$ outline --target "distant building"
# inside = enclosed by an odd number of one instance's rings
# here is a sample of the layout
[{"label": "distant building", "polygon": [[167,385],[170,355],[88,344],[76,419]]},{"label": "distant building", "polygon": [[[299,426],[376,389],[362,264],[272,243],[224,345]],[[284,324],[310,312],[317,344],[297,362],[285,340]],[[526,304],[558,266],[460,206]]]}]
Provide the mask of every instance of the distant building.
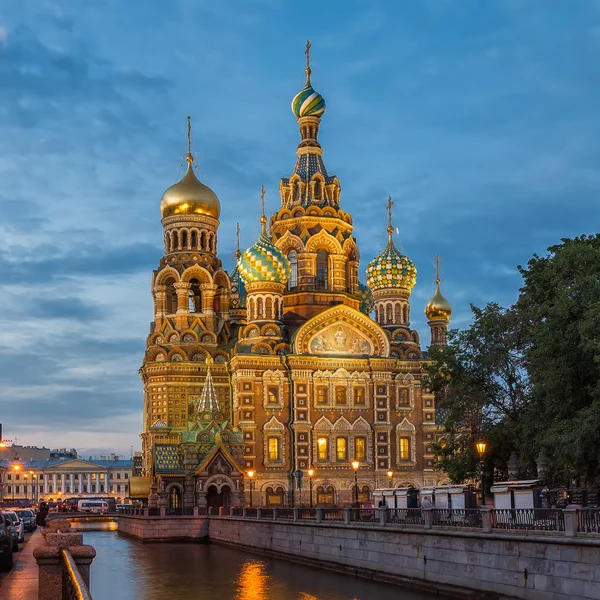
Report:
[{"label": "distant building", "polygon": [[79,458],[71,458],[23,461],[19,460],[0,461],[0,493],[3,500],[12,500],[53,501],[97,495],[114,497],[117,502],[124,502],[129,496],[129,482],[132,471],[132,460],[121,460],[114,454],[111,459],[104,458],[87,460]]},{"label": "distant building", "polygon": [[0,460],[18,460],[25,461],[54,459],[52,460],[65,459],[70,459],[77,458],[77,450],[72,448],[70,449],[50,449],[45,447],[29,446],[24,446],[16,444],[12,444],[0,449]]}]

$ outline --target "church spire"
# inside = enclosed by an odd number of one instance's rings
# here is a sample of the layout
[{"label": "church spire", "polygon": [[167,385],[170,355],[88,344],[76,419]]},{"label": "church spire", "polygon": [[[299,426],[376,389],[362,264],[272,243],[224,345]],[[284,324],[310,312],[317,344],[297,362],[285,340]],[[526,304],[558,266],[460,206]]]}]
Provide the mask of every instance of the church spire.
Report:
[{"label": "church spire", "polygon": [[206,412],[212,412],[210,413],[218,412],[220,409],[215,390],[210,369],[210,364],[213,360],[209,359],[207,361],[207,374],[204,386],[197,407],[197,415],[201,415]]}]

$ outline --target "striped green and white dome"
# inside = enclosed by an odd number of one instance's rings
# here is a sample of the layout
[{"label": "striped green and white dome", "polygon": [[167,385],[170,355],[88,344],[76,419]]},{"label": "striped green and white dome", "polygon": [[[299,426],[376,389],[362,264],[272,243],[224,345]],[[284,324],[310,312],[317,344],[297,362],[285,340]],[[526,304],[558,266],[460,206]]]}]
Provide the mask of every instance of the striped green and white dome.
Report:
[{"label": "striped green and white dome", "polygon": [[244,283],[248,284],[261,281],[269,281],[286,284],[290,275],[290,267],[289,262],[285,254],[275,246],[267,236],[263,233],[259,237],[255,244],[244,252],[239,262],[238,267],[240,275]]},{"label": "striped green and white dome", "polygon": [[309,116],[320,117],[324,114],[326,106],[324,98],[317,92],[313,88],[309,83],[308,85],[297,94],[292,101],[291,107],[294,114],[298,118]]},{"label": "striped green and white dome", "polygon": [[373,291],[389,288],[399,288],[404,289],[410,292],[416,283],[417,270],[413,262],[399,251],[391,240],[390,240],[383,252],[369,263],[366,270],[366,277],[369,288]]}]

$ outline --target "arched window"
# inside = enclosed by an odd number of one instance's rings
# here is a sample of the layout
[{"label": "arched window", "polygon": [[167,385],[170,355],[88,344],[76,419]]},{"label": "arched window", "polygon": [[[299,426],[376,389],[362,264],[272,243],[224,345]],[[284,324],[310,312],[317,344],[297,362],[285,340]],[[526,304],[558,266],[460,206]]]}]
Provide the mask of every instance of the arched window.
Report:
[{"label": "arched window", "polygon": [[279,401],[278,396],[278,388],[274,387],[269,387],[267,391],[267,400],[268,404],[278,404]]},{"label": "arched window", "polygon": [[181,234],[182,244],[182,248],[185,249],[187,248],[188,244],[188,234],[187,230],[183,230]]},{"label": "arched window", "polygon": [[317,491],[317,505],[322,506],[331,506],[336,504],[335,493],[335,488],[332,486],[318,486]]},{"label": "arched window", "polygon": [[259,297],[257,300],[257,305],[256,318],[260,320],[263,316],[263,299]]},{"label": "arched window", "polygon": [[174,286],[175,281],[173,278],[169,278],[165,283],[166,289],[166,304],[165,308],[167,314],[174,314],[177,310],[177,295]]},{"label": "arched window", "polygon": [[393,323],[393,312],[392,305],[388,304],[386,308],[386,323],[389,324]]},{"label": "arched window", "polygon": [[285,500],[285,493],[283,487],[279,486],[277,488],[269,487],[266,490],[266,502],[267,506],[284,506]]},{"label": "arched window", "polygon": [[288,281],[288,289],[293,289],[297,287],[298,283],[298,261],[297,254],[296,250],[291,250],[288,255],[288,259],[290,264],[290,277]]},{"label": "arched window", "polygon": [[326,250],[321,249],[317,251],[316,260],[316,288],[324,290],[328,288],[328,254]]},{"label": "arched window", "polygon": [[197,249],[198,245],[198,230],[194,229],[191,233],[191,245],[193,249]]},{"label": "arched window", "polygon": [[189,291],[189,311],[192,313],[201,313],[202,311],[201,293],[199,280],[195,279],[190,280],[191,287]]}]

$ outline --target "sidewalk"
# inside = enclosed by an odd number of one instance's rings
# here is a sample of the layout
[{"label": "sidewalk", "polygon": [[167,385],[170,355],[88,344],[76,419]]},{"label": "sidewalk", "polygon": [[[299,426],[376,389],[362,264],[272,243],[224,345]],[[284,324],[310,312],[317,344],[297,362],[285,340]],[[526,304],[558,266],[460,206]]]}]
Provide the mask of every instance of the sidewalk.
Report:
[{"label": "sidewalk", "polygon": [[36,561],[33,555],[34,549],[44,544],[44,539],[39,528],[32,535],[20,553],[13,553],[14,565],[11,571],[4,579],[0,588],[0,600],[37,600],[38,596],[38,569]]}]

